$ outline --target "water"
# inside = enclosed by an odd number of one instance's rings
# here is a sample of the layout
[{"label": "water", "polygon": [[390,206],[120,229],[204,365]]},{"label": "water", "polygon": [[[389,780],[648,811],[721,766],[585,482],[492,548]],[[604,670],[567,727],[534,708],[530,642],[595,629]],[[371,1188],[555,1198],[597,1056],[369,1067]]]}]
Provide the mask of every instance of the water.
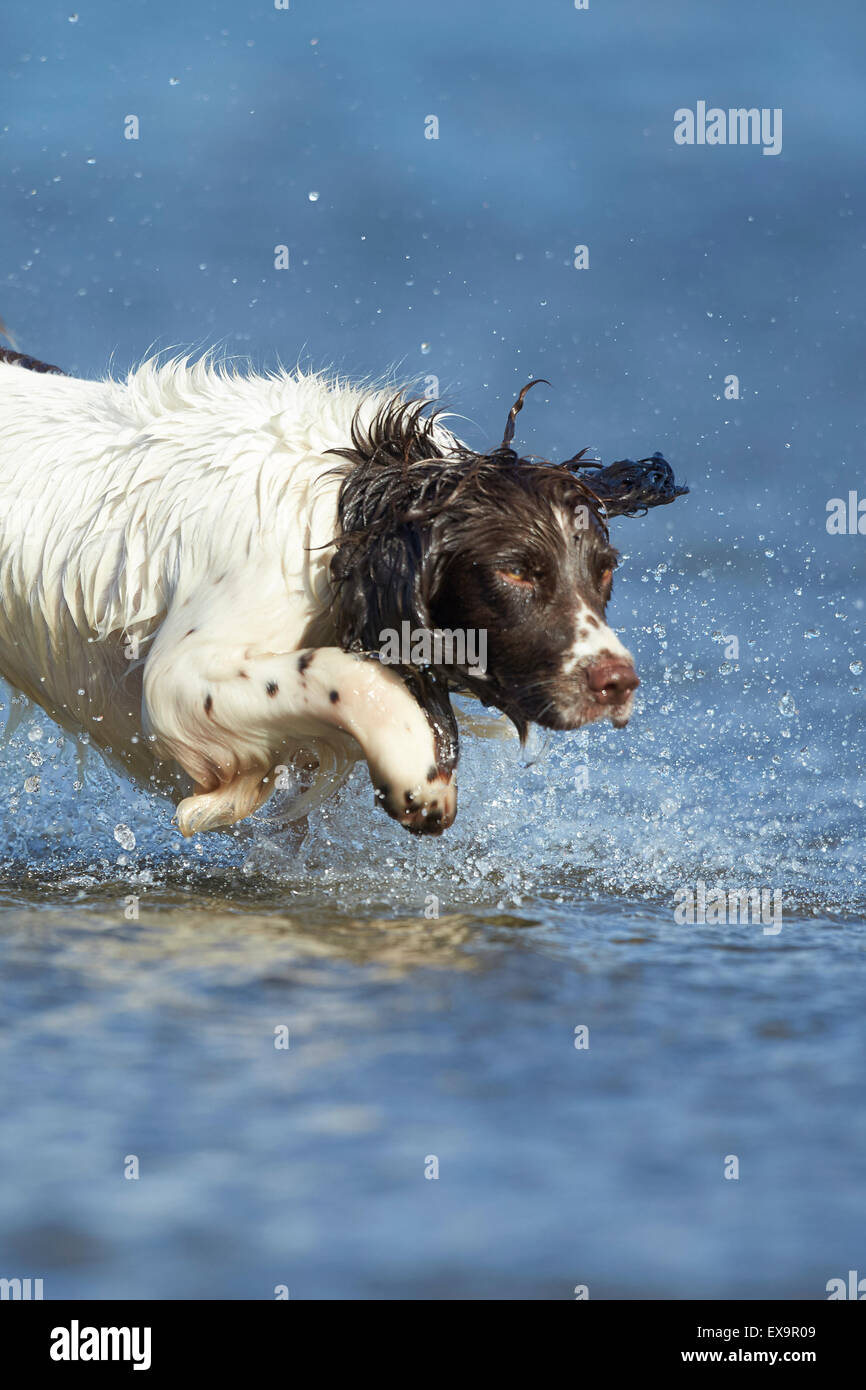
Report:
[{"label": "water", "polygon": [[[239,10],[229,3],[117,7],[101,3],[4,16],[0,311],[26,350],[82,374],[126,367],[153,345],[220,343],[264,366],[297,358],[355,373],[435,374],[472,444],[497,442],[516,391],[530,375],[546,376],[518,420],[521,447],[558,459],[589,443],[605,460],[662,449],[694,490],[674,507],[615,526],[624,557],[610,614],[636,656],[642,684],[632,726],[552,736],[525,766],[514,743],[466,738],[457,824],[440,841],[416,842],[376,811],[361,768],[297,847],[271,814],[246,835],[181,842],[164,804],[134,791],[4,687],[0,782],[4,815],[0,902],[0,1275],[44,1277],[46,1296],[270,1298],[281,1284],[295,1297],[570,1297],[580,1283],[595,1297],[823,1297],[827,1280],[864,1266],[863,970],[866,927],[863,758],[866,538],[826,534],[826,502],[866,486],[861,459],[864,378],[861,134],[865,121],[858,6],[736,2],[696,15],[691,5],[545,6],[441,4],[431,18],[395,3]],[[673,110],[697,102],[784,108],[783,153],[673,146]],[[697,885],[781,891],[783,927],[678,924],[673,896]],[[577,243],[590,245],[590,271],[572,267]],[[290,270],[274,271],[274,246],[289,246]],[[122,138],[126,115],[139,115],[140,140]],[[740,400],[723,399],[727,374],[740,376]],[[440,140],[423,139],[428,114],[440,116]]]}]

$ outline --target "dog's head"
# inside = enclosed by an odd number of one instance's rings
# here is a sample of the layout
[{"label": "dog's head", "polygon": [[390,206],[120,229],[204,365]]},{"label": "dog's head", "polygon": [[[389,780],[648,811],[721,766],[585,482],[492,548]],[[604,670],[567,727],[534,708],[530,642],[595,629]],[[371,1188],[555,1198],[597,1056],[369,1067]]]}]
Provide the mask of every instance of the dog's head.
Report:
[{"label": "dog's head", "polygon": [[367,651],[400,663],[435,726],[457,741],[444,713],[449,689],[465,689],[509,715],[523,737],[530,721],[555,729],[573,729],[607,716],[618,726],[627,724],[638,680],[630,654],[607,625],[605,616],[618,557],[609,540],[609,517],[641,514],[684,493],[661,454],[636,462],[624,460],[604,469],[578,455],[561,465],[520,457],[512,447],[515,419],[530,386],[525,387],[510,413],[502,445],[488,453],[470,452],[424,411],[429,402],[398,398],[385,405],[365,429],[355,422],[352,448],[340,451],[351,463],[340,492],[340,533],[331,569],[336,588],[335,617],[340,643],[348,650]]}]

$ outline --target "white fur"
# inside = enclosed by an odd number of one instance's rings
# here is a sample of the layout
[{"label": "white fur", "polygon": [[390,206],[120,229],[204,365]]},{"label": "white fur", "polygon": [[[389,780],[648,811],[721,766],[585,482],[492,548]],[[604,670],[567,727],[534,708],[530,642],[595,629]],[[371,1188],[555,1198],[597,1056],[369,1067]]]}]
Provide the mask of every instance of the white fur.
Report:
[{"label": "white fur", "polygon": [[[389,784],[399,818],[415,825],[434,801],[453,820],[456,794],[453,779],[426,780],[435,758],[432,733],[420,708],[393,672],[345,654],[333,645],[328,568],[335,534],[339,460],[326,451],[348,445],[355,410],[365,423],[391,391],[359,388],[318,374],[239,375],[210,361],[146,362],[122,381],[86,381],[0,365],[0,673],[68,729],[81,732],[138,780],[150,780],[176,797],[191,790],[177,812],[184,834],[231,823],[257,808],[271,792],[275,768],[313,756],[337,778],[362,754],[377,785]],[[316,648],[313,664],[299,673],[298,654]]]},{"label": "white fur", "polygon": [[569,675],[579,668],[587,665],[603,654],[631,662],[631,654],[608,625],[597,618],[588,605],[579,599],[575,616],[575,635],[573,643],[563,663],[563,675]]}]

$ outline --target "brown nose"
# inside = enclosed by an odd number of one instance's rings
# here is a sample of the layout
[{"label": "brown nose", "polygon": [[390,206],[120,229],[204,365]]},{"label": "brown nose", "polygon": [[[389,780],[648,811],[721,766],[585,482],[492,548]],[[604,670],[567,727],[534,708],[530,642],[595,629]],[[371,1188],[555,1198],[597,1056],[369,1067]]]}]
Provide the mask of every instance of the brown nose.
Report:
[{"label": "brown nose", "polygon": [[588,668],[587,677],[589,688],[595,700],[601,704],[618,704],[624,701],[640,684],[633,665],[626,660],[614,658],[602,659]]}]

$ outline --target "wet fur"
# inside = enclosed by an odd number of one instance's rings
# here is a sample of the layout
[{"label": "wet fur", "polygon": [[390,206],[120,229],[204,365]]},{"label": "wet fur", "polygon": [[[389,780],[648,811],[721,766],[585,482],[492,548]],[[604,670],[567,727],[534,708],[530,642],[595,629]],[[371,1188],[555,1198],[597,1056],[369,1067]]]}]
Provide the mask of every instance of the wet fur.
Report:
[{"label": "wet fur", "polygon": [[[293,808],[299,816],[337,785],[356,757],[366,756],[380,805],[410,830],[440,832],[456,815],[457,728],[449,695],[461,689],[508,713],[522,733],[531,719],[566,729],[606,713],[625,723],[631,691],[612,686],[611,709],[599,709],[598,672],[633,670],[630,657],[604,620],[614,554],[607,521],[671,501],[682,492],[662,457],[601,467],[578,456],[561,465],[520,457],[512,446],[515,419],[528,389],[514,402],[502,444],[485,453],[469,450],[424,402],[311,374],[240,375],[210,362],[143,363],[123,381],[79,381],[20,353],[0,350],[0,672],[66,728],[81,733],[132,776],[173,796],[184,833],[232,824],[266,800],[283,765],[328,769]],[[406,622],[421,629],[489,629],[491,657],[485,674],[453,667],[382,668],[376,661],[382,631]],[[503,578],[513,566],[532,569],[532,582]],[[574,530],[575,510],[585,513],[586,525]]]}]

